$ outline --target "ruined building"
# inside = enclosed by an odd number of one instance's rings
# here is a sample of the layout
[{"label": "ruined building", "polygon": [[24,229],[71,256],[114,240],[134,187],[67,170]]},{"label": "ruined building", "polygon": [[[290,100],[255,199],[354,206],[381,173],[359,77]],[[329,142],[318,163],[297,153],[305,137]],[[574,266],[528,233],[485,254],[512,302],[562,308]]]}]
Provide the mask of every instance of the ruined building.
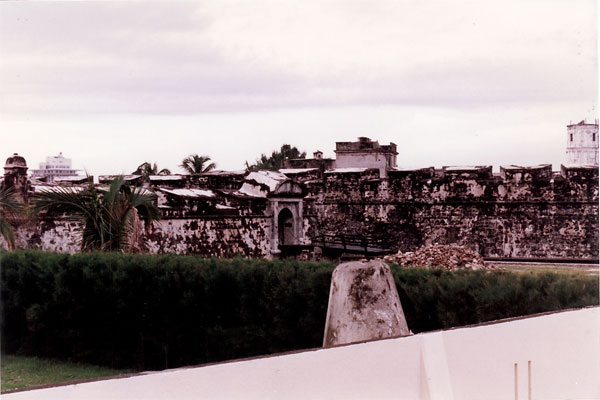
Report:
[{"label": "ruined building", "polygon": [[598,123],[597,119],[594,123],[595,124],[587,123],[583,120],[576,124],[571,124],[567,126],[567,162],[571,165],[598,165],[599,140],[598,135]]},{"label": "ruined building", "polygon": [[318,150],[313,153],[313,158],[288,159],[284,160],[283,165],[283,169],[297,169],[318,168],[322,170],[329,170],[335,168],[335,160],[328,158],[323,158],[323,152]]},{"label": "ruined building", "polygon": [[[425,244],[459,244],[475,250],[488,259],[526,260],[571,260],[592,262],[598,259],[598,169],[594,166],[563,166],[560,171],[552,171],[550,164],[531,167],[505,166],[493,174],[491,166],[427,168],[408,170],[385,169],[385,177],[380,168],[342,168],[327,170],[312,168],[249,172],[212,171],[198,175],[151,176],[149,189],[157,194],[163,219],[142,234],[147,252],[154,253],[175,253],[225,257],[239,255],[247,257],[269,257],[301,254],[308,257],[320,254],[339,256],[340,244],[348,251],[359,249],[372,255],[383,249],[391,251],[411,251]],[[69,218],[35,221],[19,226],[17,230],[17,247],[72,252],[80,250],[81,226]],[[22,177],[27,165],[23,158],[12,156],[7,161],[5,183],[25,184]],[[33,184],[30,193],[41,189]],[[45,184],[46,189],[58,184]],[[132,183],[137,176],[128,176]]]},{"label": "ruined building", "polygon": [[398,153],[396,150],[396,144],[392,143],[388,145],[380,145],[377,141],[373,141],[367,137],[359,137],[357,142],[336,142],[335,159],[323,158],[323,154],[320,150],[315,152],[312,159],[305,158],[301,159],[289,159],[284,161],[283,168],[287,170],[303,169],[318,168],[323,171],[328,170],[339,170],[374,168],[379,169],[381,177],[385,177],[388,170],[395,169],[397,165],[396,160]]},{"label": "ruined building", "polygon": [[335,167],[339,169],[360,167],[369,168],[377,168],[382,178],[386,176],[386,171],[396,168],[396,159],[397,153],[396,148],[396,144],[392,143],[388,145],[380,145],[377,141],[373,141],[366,137],[359,137],[357,142],[336,142],[336,160]]}]

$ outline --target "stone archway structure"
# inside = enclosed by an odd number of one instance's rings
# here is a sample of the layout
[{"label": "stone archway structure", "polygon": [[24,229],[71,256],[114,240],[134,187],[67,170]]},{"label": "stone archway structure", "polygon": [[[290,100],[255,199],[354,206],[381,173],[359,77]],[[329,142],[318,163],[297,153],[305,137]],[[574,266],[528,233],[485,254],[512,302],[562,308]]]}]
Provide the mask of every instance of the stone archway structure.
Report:
[{"label": "stone archway structure", "polygon": [[287,180],[282,182],[271,192],[268,195],[270,213],[272,216],[272,226],[271,249],[272,254],[277,254],[281,253],[280,246],[305,245],[303,214],[303,199],[306,194],[305,186],[292,180]]}]

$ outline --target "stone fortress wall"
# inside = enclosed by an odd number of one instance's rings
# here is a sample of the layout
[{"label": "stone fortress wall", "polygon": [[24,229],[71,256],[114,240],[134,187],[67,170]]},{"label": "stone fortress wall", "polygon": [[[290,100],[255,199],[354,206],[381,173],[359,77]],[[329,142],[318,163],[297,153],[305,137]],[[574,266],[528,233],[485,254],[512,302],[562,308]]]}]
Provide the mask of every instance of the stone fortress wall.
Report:
[{"label": "stone fortress wall", "polygon": [[[143,185],[156,194],[163,219],[142,234],[145,251],[152,253],[175,253],[222,257],[265,257],[307,254],[316,244],[327,250],[325,237],[365,238],[388,250],[412,251],[423,245],[455,243],[472,249],[489,259],[565,260],[594,262],[598,260],[599,227],[597,154],[598,150],[597,124],[582,123],[567,126],[567,153],[570,162],[579,160],[579,165],[562,166],[560,171],[552,171],[551,165],[501,167],[499,173],[493,173],[491,166],[427,168],[404,170],[396,168],[397,146],[393,143],[384,145],[363,136],[355,142],[336,142],[336,159],[325,159],[320,151],[314,152],[314,159],[287,159],[282,170],[253,172],[213,171],[197,175],[150,176],[144,183],[141,176],[131,175],[124,178],[135,185]],[[16,232],[17,247],[69,252],[78,252],[82,229],[76,221],[64,218],[38,221],[23,219]],[[85,177],[60,177],[51,182],[27,177],[27,164],[23,157],[15,154],[6,161],[3,185],[18,188],[21,200],[30,201],[37,192],[55,187],[87,185]],[[586,150],[593,152],[595,163],[571,157]],[[113,178],[100,176],[98,181],[103,184]]]},{"label": "stone fortress wall", "polygon": [[[149,188],[158,194],[163,219],[143,235],[149,253],[199,254],[205,256],[270,257],[279,253],[282,244],[309,247],[316,235],[344,233],[375,236],[385,241],[396,250],[411,251],[424,244],[443,244],[456,243],[474,249],[487,258],[572,260],[593,261],[598,259],[598,166],[566,167],[554,173],[549,164],[535,167],[504,167],[495,175],[490,166],[430,168],[411,170],[389,170],[383,178],[379,169],[353,168],[326,170],[317,168],[285,169],[278,172],[239,173],[218,171],[196,176],[152,177]],[[17,247],[69,252],[78,251],[81,228],[74,220],[62,219],[24,223],[17,230]]]},{"label": "stone fortress wall", "polygon": [[377,171],[351,172],[340,174],[326,173],[324,181],[308,183],[311,200],[307,213],[310,227],[316,232],[358,232],[381,237],[403,251],[411,251],[425,244],[445,244],[456,243],[476,250],[486,258],[598,260],[598,167],[563,167],[560,172],[552,172],[550,165],[529,168],[517,167],[501,168],[500,174],[493,174],[490,166],[466,168],[424,169],[405,171],[388,171],[388,179],[378,179]]}]

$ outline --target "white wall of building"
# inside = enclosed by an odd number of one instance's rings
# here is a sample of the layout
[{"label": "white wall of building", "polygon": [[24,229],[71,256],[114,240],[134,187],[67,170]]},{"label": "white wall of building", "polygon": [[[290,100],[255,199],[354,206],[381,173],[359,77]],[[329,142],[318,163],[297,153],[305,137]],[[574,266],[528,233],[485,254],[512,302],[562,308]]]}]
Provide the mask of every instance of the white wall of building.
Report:
[{"label": "white wall of building", "polygon": [[[600,306],[486,325],[434,332],[405,337],[228,363],[137,375],[132,377],[57,387],[3,395],[7,400],[28,399],[219,399],[438,399],[514,399],[516,393],[519,399],[527,399],[530,391],[533,399],[600,399]],[[527,368],[531,360],[531,375]]]},{"label": "white wall of building", "polygon": [[567,163],[574,165],[598,165],[598,145],[599,141],[598,134],[598,124],[588,124],[583,121],[579,123],[567,126]]},{"label": "white wall of building", "polygon": [[48,156],[46,159],[46,163],[40,163],[40,169],[42,168],[42,164],[44,167],[53,168],[66,168],[70,169],[71,167],[71,162],[72,160],[61,155],[63,154],[61,153],[60,152],[58,156]]},{"label": "white wall of building", "polygon": [[383,153],[355,153],[338,153],[336,156],[336,161],[335,168],[376,168],[380,170],[380,176],[382,177],[386,176],[386,169],[396,168],[395,157],[390,154],[387,155]]},{"label": "white wall of building", "polygon": [[46,176],[51,178],[57,176],[70,176],[77,175],[78,171],[72,168],[72,161],[70,158],[66,158],[60,153],[56,156],[50,156],[46,157],[46,162],[39,163],[39,169],[31,171],[34,177],[46,177]]}]

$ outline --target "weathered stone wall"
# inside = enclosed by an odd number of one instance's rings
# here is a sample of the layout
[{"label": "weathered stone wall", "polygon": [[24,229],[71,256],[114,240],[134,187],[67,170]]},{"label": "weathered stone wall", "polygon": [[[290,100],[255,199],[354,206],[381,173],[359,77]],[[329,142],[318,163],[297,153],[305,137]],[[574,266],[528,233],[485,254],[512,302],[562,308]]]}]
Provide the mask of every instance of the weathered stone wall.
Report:
[{"label": "weathered stone wall", "polygon": [[154,253],[165,253],[198,254],[206,256],[225,257],[241,256],[248,257],[266,257],[270,255],[271,219],[266,217],[257,216],[253,217],[221,217],[186,219],[165,219],[158,222],[143,236],[149,252]]},{"label": "weathered stone wall", "polygon": [[[310,171],[294,175],[295,180],[305,183],[307,196],[302,199],[303,209],[297,216],[303,220],[296,233],[302,233],[300,244],[310,244],[310,239],[319,234],[367,234],[386,241],[391,248],[409,252],[424,244],[460,244],[476,250],[485,257],[598,260],[598,170],[590,167],[564,168],[554,173],[549,165],[532,168],[512,167],[501,168],[500,174],[493,174],[491,167],[424,169],[405,171],[388,171],[388,178],[381,178],[377,169],[356,172]],[[232,189],[240,185],[239,176],[215,175],[213,184],[226,189],[214,189],[215,197],[191,199],[162,196],[163,219],[143,235],[148,248],[151,253],[191,253],[209,256],[230,256],[265,257],[271,255],[277,235],[273,230],[274,222],[271,198],[244,196]],[[20,226],[16,231],[17,247],[70,252],[79,251],[82,230],[76,222],[67,220],[45,220]],[[201,187],[213,190],[207,180]],[[181,186],[195,186],[186,181]],[[0,238],[0,246],[7,247]]]},{"label": "weathered stone wall", "polygon": [[[149,253],[160,253],[197,254],[206,256],[225,257],[241,256],[250,257],[270,257],[271,219],[266,217],[259,216],[249,217],[216,217],[176,219],[164,219],[156,223],[142,235]],[[77,222],[57,219],[25,224],[19,227],[15,232],[17,248],[74,253],[80,250],[81,242],[81,226]],[[0,248],[7,249],[6,243],[0,235]]]},{"label": "weathered stone wall", "polygon": [[[15,244],[18,249],[30,249],[61,252],[74,253],[80,250],[81,244],[81,227],[79,223],[75,221],[64,219],[51,220],[33,221],[20,225],[15,231]],[[0,234],[0,249],[8,249],[7,243]]]},{"label": "weathered stone wall", "polygon": [[410,171],[390,171],[387,179],[376,179],[372,171],[333,174],[329,173],[325,182],[308,182],[310,197],[306,203],[310,205],[308,223],[314,225],[306,230],[325,233],[364,233],[387,239],[392,247],[405,251],[413,250],[423,244],[437,243],[441,244],[458,243],[480,252],[484,257],[598,259],[598,170],[591,168],[565,168],[559,173],[553,173],[548,165],[535,168],[505,168],[498,174],[492,174],[491,167],[437,170],[432,168]]}]

